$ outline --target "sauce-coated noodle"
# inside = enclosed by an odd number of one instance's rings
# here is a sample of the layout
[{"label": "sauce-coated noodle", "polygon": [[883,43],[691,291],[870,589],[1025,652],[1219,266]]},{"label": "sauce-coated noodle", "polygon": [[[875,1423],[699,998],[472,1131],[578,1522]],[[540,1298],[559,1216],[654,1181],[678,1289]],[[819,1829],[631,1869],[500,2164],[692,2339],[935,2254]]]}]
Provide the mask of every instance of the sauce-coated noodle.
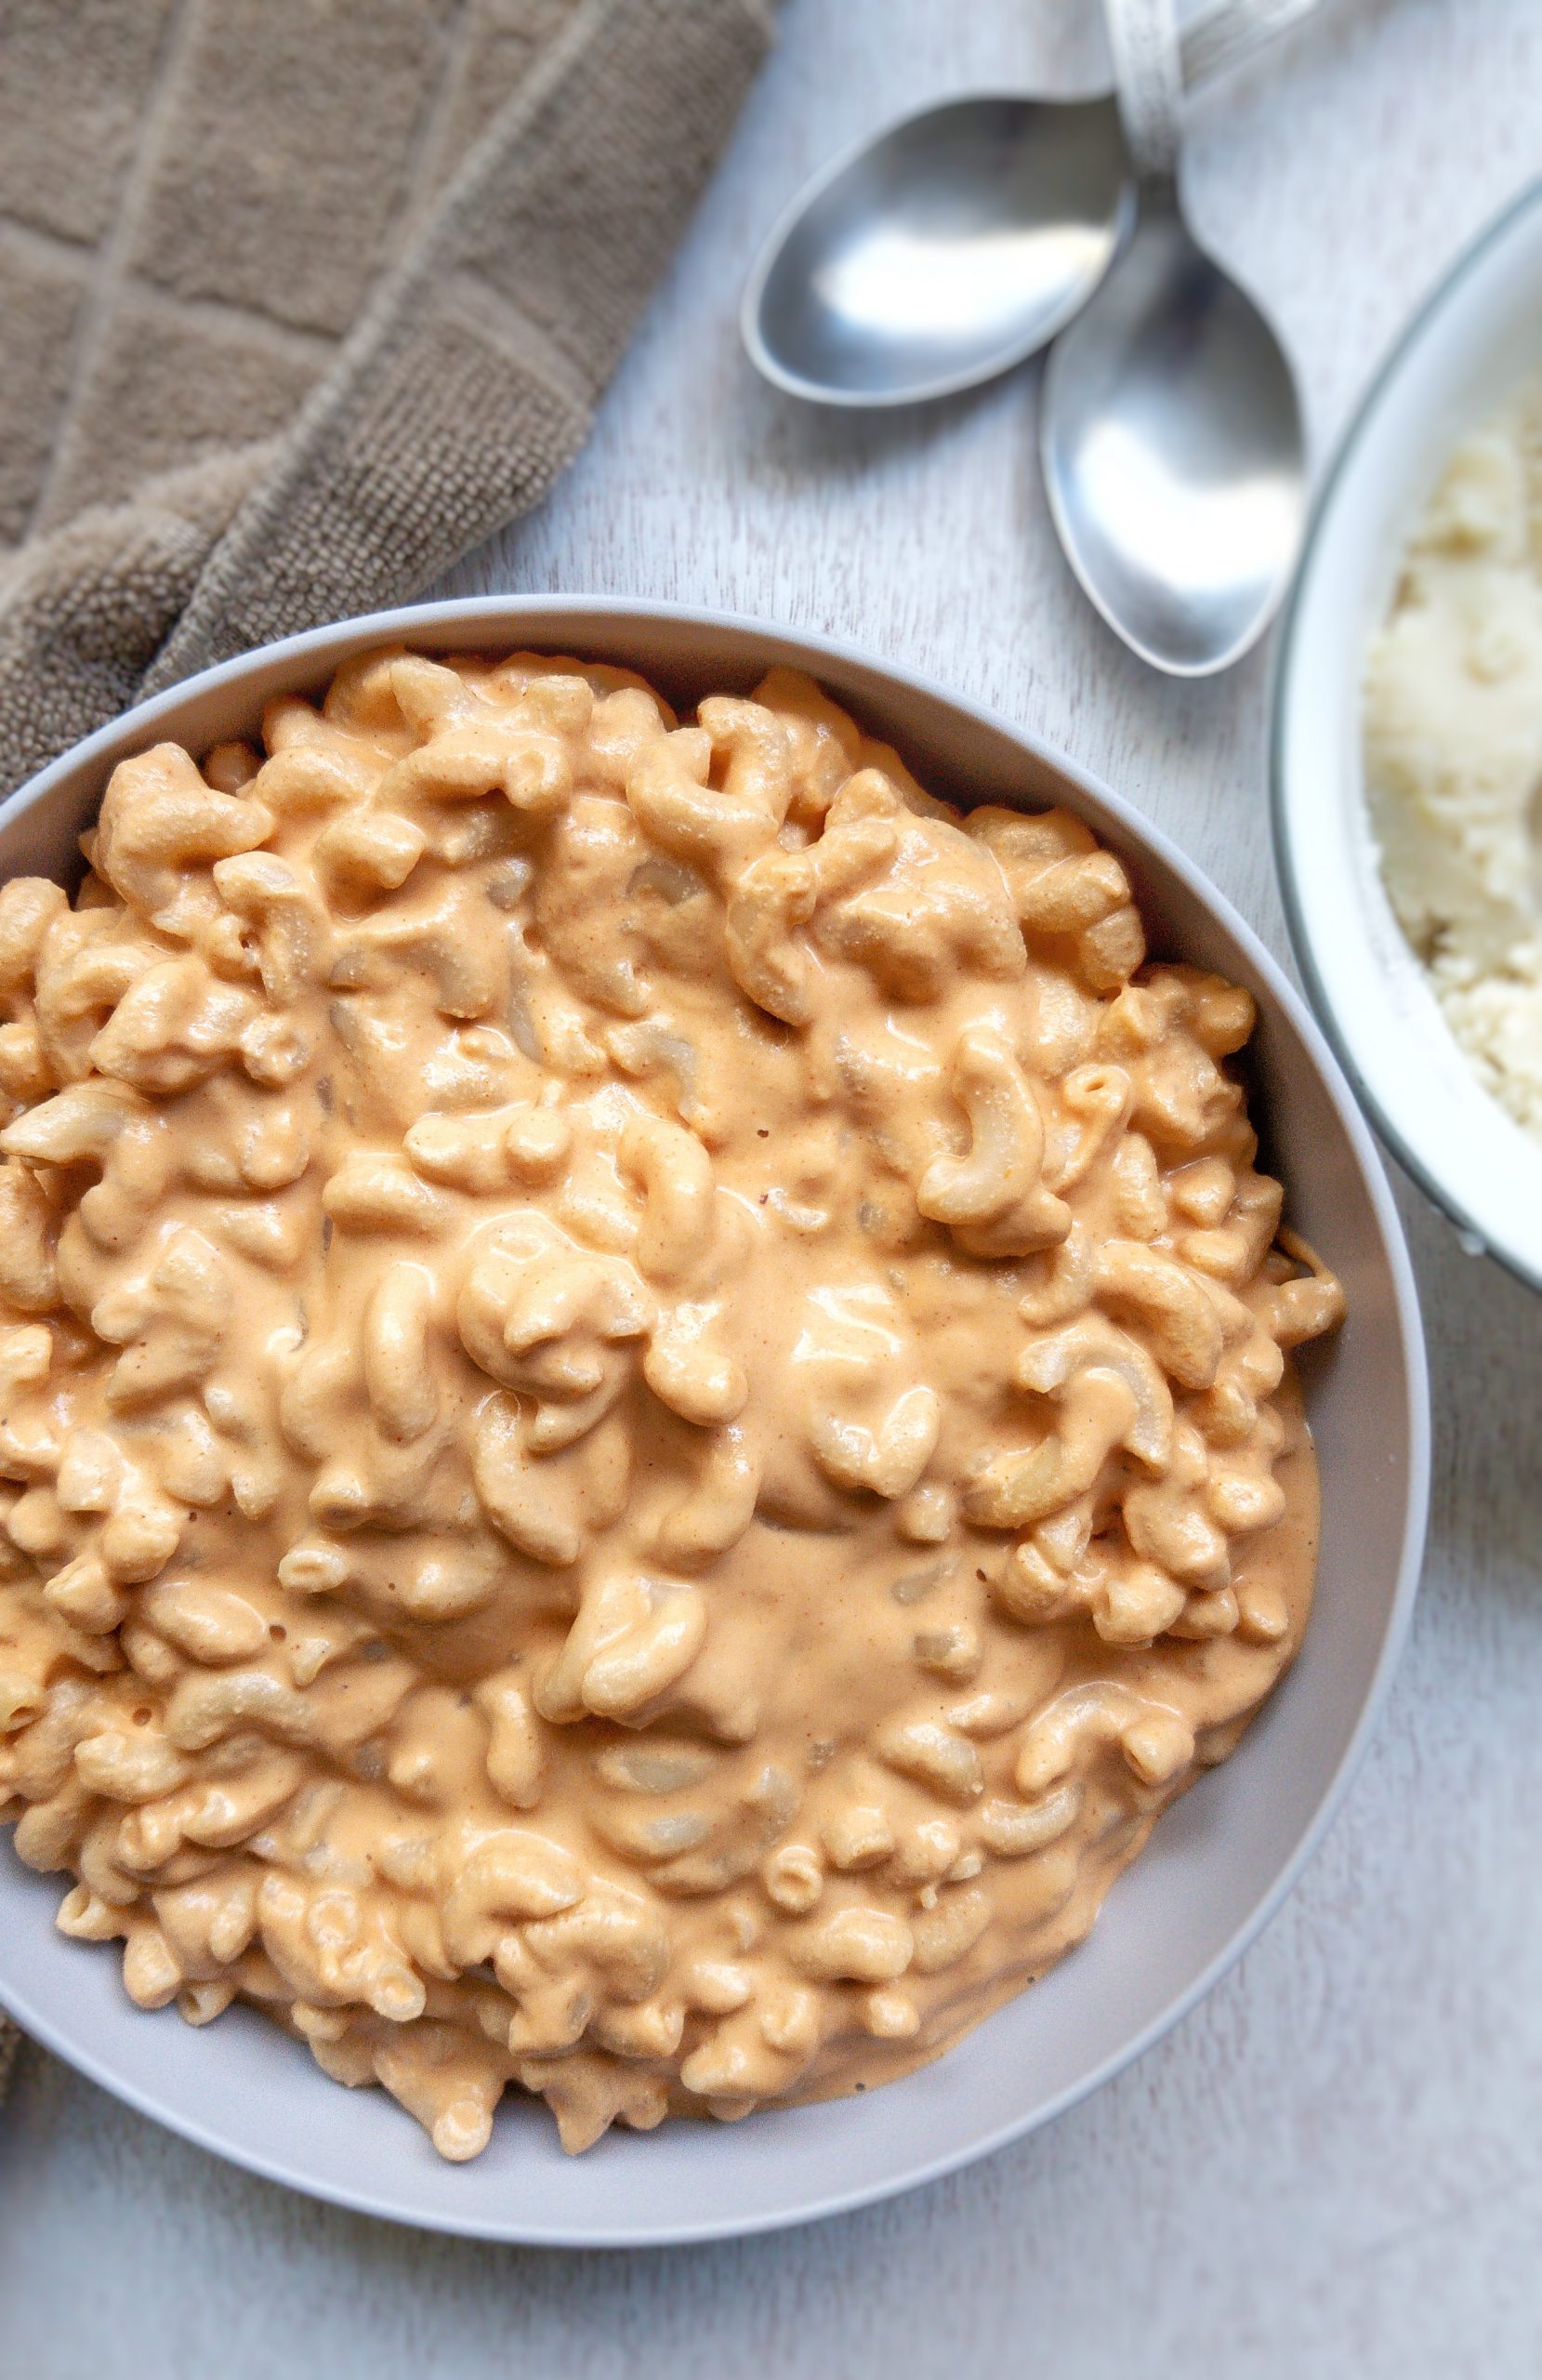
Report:
[{"label": "sauce-coated noodle", "polygon": [[74,1876],[59,1922],[85,1940],[121,1939],[129,1993],[205,2022],[238,1995],[272,2012],[342,2082],[385,2083],[453,2159],[477,2153],[507,2082],[545,2095],[573,2149],[611,2123],[843,2092],[928,2058],[1077,1940],[1166,1803],[1231,1747],[1299,1642],[1314,1567],[1315,1472],[1284,1349],[1338,1320],[1338,1286],[1288,1238],[1227,1059],[1252,1027],[1248,996],[1191,968],[1149,965],[1123,870],[1070,815],[944,810],[806,681],[777,671],[751,701],[710,696],[686,727],[626,673],[524,656],[440,660],[385,651],[345,668],[323,703],[275,701],[256,748],[152,749],[113,773],[78,901],[31,879],[0,892],[0,1798],[25,1861]]}]

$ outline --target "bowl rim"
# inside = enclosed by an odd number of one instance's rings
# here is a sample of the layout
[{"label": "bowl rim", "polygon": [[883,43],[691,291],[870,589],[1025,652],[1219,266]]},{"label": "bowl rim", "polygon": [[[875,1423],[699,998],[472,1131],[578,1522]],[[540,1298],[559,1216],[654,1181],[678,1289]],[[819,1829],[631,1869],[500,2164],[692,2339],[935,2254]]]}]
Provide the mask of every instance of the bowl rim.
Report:
[{"label": "bowl rim", "polygon": [[1382,354],[1355,408],[1314,501],[1293,587],[1283,615],[1272,669],[1268,761],[1270,813],[1277,877],[1291,947],[1312,1009],[1356,1097],[1399,1165],[1457,1231],[1467,1253],[1486,1255],[1526,1288],[1542,1293],[1542,1251],[1534,1262],[1476,1216],[1415,1147],[1363,1066],[1326,985],[1307,919],[1305,896],[1291,823],[1291,696],[1311,606],[1319,556],[1353,469],[1369,450],[1401,377],[1480,267],[1535,214],[1542,215],[1542,176],[1529,183],[1472,237],[1420,299],[1412,314]]},{"label": "bowl rim", "polygon": [[895,2172],[745,2216],[671,2222],[664,2213],[642,2228],[597,2225],[581,2235],[523,2216],[498,2224],[413,2209],[362,2175],[357,2187],[339,2188],[220,2130],[220,2123],[161,2100],[153,2086],[120,2077],[106,2058],[54,2023],[48,2010],[12,1997],[10,2010],[24,2031],[122,2102],[223,2161],[310,2197],[411,2228],[528,2245],[600,2248],[668,2247],[770,2233],[888,2201],[963,2169],[1061,2116],[1122,2072],[1192,2012],[1273,1919],[1324,1839],[1367,1752],[1407,1637],[1421,1572],[1430,1502],[1431,1436],[1428,1368],[1416,1279],[1383,1162],[1338,1062],[1309,1008],[1251,925],[1169,838],[1093,773],[1029,730],[927,675],[850,641],[719,609],[602,595],[458,597],[331,622],[221,662],[144,701],[69,748],[0,805],[0,826],[46,795],[58,782],[202,696],[286,659],[311,667],[335,648],[397,641],[464,623],[473,647],[491,629],[547,645],[587,621],[666,623],[802,649],[816,671],[823,661],[872,672],[1006,736],[1032,760],[1100,805],[1193,891],[1247,960],[1303,1045],[1342,1130],[1364,1185],[1391,1294],[1390,1318],[1404,1362],[1407,1473],[1395,1584],[1369,1682],[1349,1738],[1297,1843],[1242,1921],[1203,1968],[1127,2040],[1050,2097],[967,2143],[915,2161]]}]

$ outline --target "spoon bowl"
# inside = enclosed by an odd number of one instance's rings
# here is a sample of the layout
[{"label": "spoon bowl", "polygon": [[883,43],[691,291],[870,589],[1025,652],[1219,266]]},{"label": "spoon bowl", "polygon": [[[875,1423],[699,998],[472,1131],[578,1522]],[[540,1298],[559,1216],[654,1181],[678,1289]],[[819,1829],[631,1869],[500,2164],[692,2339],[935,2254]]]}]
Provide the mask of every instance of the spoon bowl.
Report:
[{"label": "spoon bowl", "polygon": [[1047,369],[1041,420],[1042,462],[1051,512],[1071,566],[1094,606],[1140,657],[1173,675],[1198,677],[1226,668],[1259,637],[1286,590],[1301,539],[1306,506],[1306,453],[1299,399],[1287,357],[1259,309],[1192,238],[1176,208],[1147,199],[1135,234],[1088,305],[1059,340]]},{"label": "spoon bowl", "polygon": [[[790,394],[834,406],[895,406],[939,397],[989,381],[1048,344],[1087,299],[1113,258],[1132,214],[1128,158],[1116,99],[1109,94],[1062,100],[1012,95],[962,97],[915,113],[839,155],[796,196],[764,243],[744,294],[741,328],[750,359],[768,380]],[[1174,37],[1181,87],[1192,92],[1235,66],[1311,11],[1319,0],[1208,0]]]},{"label": "spoon bowl", "polygon": [[914,115],[836,161],[773,228],[745,291],[742,331],[752,360],[768,379],[792,394],[833,405],[890,406],[943,396],[995,377],[1045,345],[1085,304],[1107,269],[1128,218],[1127,164],[1116,107],[1107,96],[1067,103],[1010,97],[969,97]]}]

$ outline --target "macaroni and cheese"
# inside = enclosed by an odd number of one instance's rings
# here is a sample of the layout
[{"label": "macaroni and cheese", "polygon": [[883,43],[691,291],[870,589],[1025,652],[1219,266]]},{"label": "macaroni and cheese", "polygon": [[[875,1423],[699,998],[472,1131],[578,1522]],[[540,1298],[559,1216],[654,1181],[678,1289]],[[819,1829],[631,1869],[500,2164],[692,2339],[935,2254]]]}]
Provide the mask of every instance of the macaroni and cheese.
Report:
[{"label": "macaroni and cheese", "polygon": [[344,2083],[383,2083],[454,2160],[480,2152],[507,2084],[545,2096],[573,2150],[609,2126],[861,2089],[932,2056],[1080,1938],[1166,1803],[1232,1748],[1300,1641],[1314,1566],[1315,1469],[1286,1350],[1339,1319],[1339,1287],[1281,1222],[1230,1058],[1254,1023],[1247,993],[1187,965],[1150,965],[1123,868],[1072,815],[944,808],[805,679],[775,670],[750,699],[708,696],[687,725],[628,673],[535,656],[431,658],[387,649],[348,665],[322,701],[273,701],[256,746],[149,749],[113,771],[77,898],[35,879],[0,892],[0,1803],[26,1863],[72,1876],[58,1923],[85,1942],[118,1941],[132,1999],[204,2023],[238,1998],[269,2012]]}]

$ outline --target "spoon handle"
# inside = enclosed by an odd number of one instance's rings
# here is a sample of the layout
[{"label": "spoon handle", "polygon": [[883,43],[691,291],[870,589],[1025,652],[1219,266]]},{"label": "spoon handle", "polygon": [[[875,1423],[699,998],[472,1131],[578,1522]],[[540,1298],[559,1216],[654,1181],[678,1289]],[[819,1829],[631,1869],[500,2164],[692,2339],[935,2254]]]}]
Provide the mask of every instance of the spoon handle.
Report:
[{"label": "spoon handle", "polygon": [[1183,65],[1174,0],[1105,0],[1106,22],[1114,67],[1114,91],[1132,169],[1141,189],[1170,188],[1175,182],[1180,142],[1184,86]]},{"label": "spoon handle", "polygon": [[1322,0],[1219,0],[1183,26],[1180,43],[1184,88],[1191,92],[1250,58],[1256,50],[1315,11]]}]

